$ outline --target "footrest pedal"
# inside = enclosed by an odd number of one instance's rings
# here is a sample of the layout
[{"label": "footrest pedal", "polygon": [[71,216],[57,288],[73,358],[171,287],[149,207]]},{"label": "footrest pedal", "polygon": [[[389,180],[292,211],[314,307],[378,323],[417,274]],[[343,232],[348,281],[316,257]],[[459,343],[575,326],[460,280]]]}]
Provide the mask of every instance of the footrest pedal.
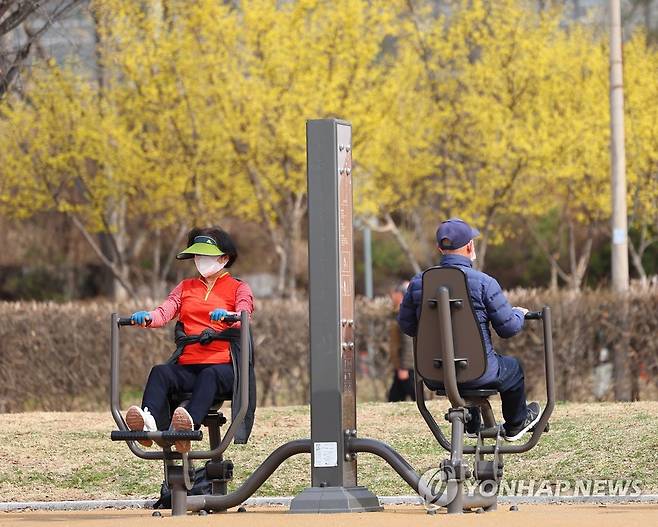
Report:
[{"label": "footrest pedal", "polygon": [[110,437],[112,441],[132,441],[149,439],[153,440],[172,441],[188,440],[193,441],[199,441],[203,439],[203,432],[200,430],[187,430],[183,431],[112,431]]}]

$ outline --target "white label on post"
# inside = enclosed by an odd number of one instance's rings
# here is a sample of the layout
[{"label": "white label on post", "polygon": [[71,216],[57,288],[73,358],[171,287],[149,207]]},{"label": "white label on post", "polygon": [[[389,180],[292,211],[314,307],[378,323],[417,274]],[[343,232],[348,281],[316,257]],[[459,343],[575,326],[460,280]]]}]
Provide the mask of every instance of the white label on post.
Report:
[{"label": "white label on post", "polygon": [[622,244],[626,242],[626,231],[623,229],[619,229],[615,228],[614,230],[613,228],[613,244],[618,245],[618,244]]},{"label": "white label on post", "polygon": [[337,442],[314,442],[314,467],[335,467],[338,465],[337,452]]}]

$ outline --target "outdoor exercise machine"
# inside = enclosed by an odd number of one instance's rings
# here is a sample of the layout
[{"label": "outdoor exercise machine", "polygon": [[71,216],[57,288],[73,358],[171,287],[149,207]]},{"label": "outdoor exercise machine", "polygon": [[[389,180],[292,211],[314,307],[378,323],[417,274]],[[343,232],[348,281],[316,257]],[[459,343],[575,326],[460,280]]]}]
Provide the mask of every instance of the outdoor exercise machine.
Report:
[{"label": "outdoor exercise machine", "polygon": [[[303,453],[311,455],[311,486],[292,499],[290,513],[362,512],[383,510],[376,495],[357,483],[357,454],[370,452],[384,459],[412,489],[430,503],[448,508],[448,513],[460,513],[465,509],[496,509],[497,483],[502,477],[502,454],[526,452],[535,446],[547,426],[554,404],[553,358],[549,307],[525,317],[543,320],[547,403],[530,439],[522,445],[504,445],[487,398],[496,391],[460,391],[459,383],[481,376],[486,359],[482,337],[473,312],[464,277],[440,268],[428,269],[423,278],[423,304],[414,351],[417,403],[422,415],[439,444],[451,454],[431,477],[422,476],[394,449],[381,441],[357,437],[354,326],[354,293],[352,195],[352,132],[350,123],[332,118],[307,121],[307,160],[309,232],[309,310],[310,316],[311,438],[291,441],[276,448],[235,491],[227,493],[227,484],[232,474],[232,464],[222,457],[244,417],[250,377],[245,374],[251,352],[248,313],[241,313],[241,353],[234,365],[238,372],[238,387],[243,403],[222,439],[219,428],[226,421],[216,405],[204,422],[209,429],[210,450],[179,454],[170,447],[178,439],[202,440],[202,430],[181,432],[167,431],[151,432],[129,431],[120,410],[119,371],[120,361],[119,332],[130,320],[111,314],[111,411],[119,430],[111,433],[112,440],[126,441],[131,451],[141,459],[163,460],[166,480],[172,491],[172,515],[180,515],[190,511],[223,511],[241,504],[255,492],[288,457]],[[445,416],[452,428],[449,442],[425,405],[424,386],[441,382],[452,406]],[[206,459],[213,490],[211,495],[188,496],[195,459]],[[473,494],[463,494],[463,483],[470,477],[482,483],[490,482],[490,491],[481,483]],[[145,451],[134,442],[139,439],[156,439],[163,451]],[[478,438],[476,446],[464,446],[465,427]],[[463,460],[464,453],[476,456],[473,469]],[[230,398],[230,394],[222,394],[217,403]],[[485,440],[493,440],[494,444],[485,445]]]},{"label": "outdoor exercise machine", "polygon": [[[251,358],[251,344],[248,312],[223,317],[226,322],[241,322],[239,363],[234,360],[233,367],[240,373],[237,377],[242,404],[222,439],[219,428],[228,421],[219,410],[224,402],[232,399],[232,393],[217,394],[210,410],[202,424],[208,428],[210,450],[196,451],[181,454],[172,450],[175,441],[180,440],[200,441],[203,437],[202,430],[178,431],[174,430],[150,432],[129,430],[120,410],[120,353],[119,328],[134,325],[129,317],[120,317],[114,312],[111,317],[111,411],[119,430],[111,432],[111,440],[116,441],[126,441],[131,451],[140,458],[152,460],[163,460],[165,480],[171,490],[172,504],[172,514],[177,515],[185,514],[187,491],[191,489],[194,481],[194,470],[190,459],[207,459],[206,468],[208,477],[212,482],[212,494],[222,495],[227,493],[227,483],[232,479],[233,465],[231,461],[223,459],[223,453],[234,438],[237,429],[244,420],[248,408],[249,384],[249,362]],[[134,442],[141,439],[151,439],[162,447],[162,451],[146,451]],[[180,393],[175,395],[169,403],[172,409],[190,398],[192,394]]]},{"label": "outdoor exercise machine", "polygon": [[[519,445],[504,444],[502,440],[502,425],[497,424],[488,399],[497,393],[496,389],[477,388],[465,389],[459,385],[476,380],[485,373],[487,366],[486,349],[470,297],[466,275],[461,269],[432,267],[422,274],[422,303],[417,335],[414,344],[414,356],[416,376],[416,401],[421,414],[440,445],[450,453],[450,457],[443,461],[432,486],[440,482],[439,486],[447,500],[448,513],[459,513],[465,508],[482,507],[487,511],[496,509],[498,483],[503,477],[503,455],[527,452],[537,444],[542,433],[549,430],[549,419],[554,407],[554,376],[551,319],[550,307],[546,307],[540,312],[529,312],[524,317],[529,320],[542,320],[547,403],[527,442]],[[426,406],[425,386],[435,390],[438,395],[447,397],[452,406],[444,417],[451,424],[451,440],[447,439]],[[478,496],[468,496],[463,493],[463,483],[472,476],[477,484]],[[477,439],[476,445],[464,446],[465,431]],[[463,454],[475,454],[472,468],[464,462]],[[437,490],[429,488],[430,501]],[[485,439],[495,440],[493,445],[485,445]],[[493,455],[493,459],[485,460],[484,455]]]}]

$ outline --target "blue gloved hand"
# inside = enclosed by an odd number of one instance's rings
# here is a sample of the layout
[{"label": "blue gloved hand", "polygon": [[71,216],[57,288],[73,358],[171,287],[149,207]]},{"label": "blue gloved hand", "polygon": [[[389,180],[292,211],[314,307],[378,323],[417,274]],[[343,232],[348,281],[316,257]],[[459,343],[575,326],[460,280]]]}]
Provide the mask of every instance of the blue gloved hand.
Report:
[{"label": "blue gloved hand", "polygon": [[210,320],[216,322],[224,319],[222,318],[226,316],[230,313],[226,310],[221,308],[217,308],[215,309],[209,313],[210,315]]},{"label": "blue gloved hand", "polygon": [[148,311],[139,311],[131,314],[131,319],[134,324],[144,327],[148,326],[152,322]]}]

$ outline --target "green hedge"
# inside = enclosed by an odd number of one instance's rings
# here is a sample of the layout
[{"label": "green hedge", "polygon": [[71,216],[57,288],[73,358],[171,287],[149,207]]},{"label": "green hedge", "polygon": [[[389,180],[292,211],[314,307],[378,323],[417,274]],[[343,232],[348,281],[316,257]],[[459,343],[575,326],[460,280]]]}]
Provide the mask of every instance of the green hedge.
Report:
[{"label": "green hedge", "polygon": [[[3,380],[0,384],[0,411],[98,409],[107,405],[109,388],[109,316],[115,309],[124,315],[149,304],[114,306],[108,302],[62,303],[0,303],[0,370]],[[625,340],[628,344],[628,360],[636,395],[643,399],[656,397],[655,382],[658,371],[658,295],[656,291],[629,295],[628,322],[625,334],[621,323],[622,303],[620,299],[604,292],[557,293],[535,290],[518,290],[508,293],[513,304],[539,310],[545,304],[552,306],[558,398],[562,400],[593,400],[594,369],[603,345],[615,351],[620,350]],[[260,405],[303,403],[308,400],[308,308],[305,302],[267,300],[258,302],[253,324],[256,352]],[[383,399],[391,375],[387,352],[388,325],[393,319],[391,304],[386,299],[360,300],[357,304],[357,347],[360,357],[359,399]],[[138,397],[151,365],[165,360],[173,350],[171,328],[155,330],[128,328],[122,331],[122,388],[134,398]],[[540,397],[544,389],[540,324],[529,322],[525,331],[511,339],[495,341],[499,352],[519,356],[524,362],[528,391]]]}]

